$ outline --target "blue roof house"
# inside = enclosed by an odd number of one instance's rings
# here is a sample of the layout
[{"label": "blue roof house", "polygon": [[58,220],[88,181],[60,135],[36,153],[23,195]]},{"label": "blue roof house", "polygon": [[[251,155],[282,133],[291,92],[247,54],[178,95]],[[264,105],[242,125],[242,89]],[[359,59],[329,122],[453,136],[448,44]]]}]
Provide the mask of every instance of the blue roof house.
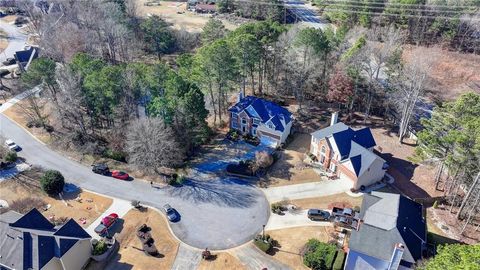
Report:
[{"label": "blue roof house", "polygon": [[230,128],[236,130],[241,134],[245,135],[249,134],[260,139],[261,143],[275,147],[285,142],[285,141],[290,133],[293,121],[292,113],[283,107],[264,99],[252,96],[243,97],[240,93],[238,101],[235,105],[229,108],[230,118]]},{"label": "blue roof house", "polygon": [[91,236],[79,225],[72,219],[60,226],[56,226],[48,221],[36,208],[23,215],[13,211],[10,211],[0,215],[0,269],[22,269],[45,270],[49,269],[70,270],[82,270],[89,260],[91,255]]},{"label": "blue roof house", "polygon": [[387,166],[385,160],[373,153],[373,149],[376,143],[372,134],[369,128],[363,128],[358,130],[354,130],[348,126],[341,122],[337,123],[338,113],[333,113],[332,118],[331,125],[327,127],[311,133],[311,142],[310,151],[316,158],[316,163],[332,174],[342,179],[346,179],[352,183],[352,188],[357,189],[365,188],[382,180],[385,175]]}]

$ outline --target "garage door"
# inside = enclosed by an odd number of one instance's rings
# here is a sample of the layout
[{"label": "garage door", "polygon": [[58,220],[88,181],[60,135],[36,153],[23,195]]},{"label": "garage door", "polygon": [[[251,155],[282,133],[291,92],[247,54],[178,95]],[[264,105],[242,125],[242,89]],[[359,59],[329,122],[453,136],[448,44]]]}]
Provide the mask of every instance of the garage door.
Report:
[{"label": "garage door", "polygon": [[260,139],[260,143],[263,145],[274,148],[277,147],[278,143],[278,141],[272,138],[265,135],[263,135]]}]

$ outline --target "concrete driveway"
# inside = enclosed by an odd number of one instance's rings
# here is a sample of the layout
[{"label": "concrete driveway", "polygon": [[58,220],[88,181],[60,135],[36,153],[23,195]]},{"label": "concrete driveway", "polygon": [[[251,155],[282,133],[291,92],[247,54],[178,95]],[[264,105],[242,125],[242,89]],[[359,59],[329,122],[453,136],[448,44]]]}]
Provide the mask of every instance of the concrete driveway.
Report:
[{"label": "concrete driveway", "polygon": [[27,40],[27,35],[24,34],[20,32],[20,28],[19,28],[13,24],[0,20],[0,27],[3,31],[7,33],[8,37],[8,45],[6,49],[0,54],[0,62],[4,61],[8,58],[13,57],[15,52],[21,50],[23,50]]},{"label": "concrete driveway", "polygon": [[[226,249],[238,246],[252,239],[262,229],[262,225],[267,223],[269,214],[269,204],[262,192],[253,186],[235,178],[221,178],[205,168],[209,166],[208,160],[194,164],[194,172],[201,171],[207,177],[200,177],[194,173],[185,183],[182,187],[176,187],[152,188],[149,183],[137,179],[133,181],[122,181],[92,173],[89,167],[84,166],[59,154],[31,137],[28,133],[5,116],[0,113],[0,133],[5,137],[11,138],[21,146],[23,150],[19,154],[32,164],[42,166],[46,168],[58,170],[71,182],[82,188],[99,193],[129,201],[138,200],[147,205],[160,209],[164,204],[168,203],[178,211],[182,219],[176,223],[170,223],[174,234],[181,240],[187,244],[202,249],[206,247],[212,250]],[[222,162],[223,166],[230,157],[238,159],[243,155],[253,155],[247,145],[247,149],[237,152],[241,155],[234,155],[226,156]],[[220,171],[220,165],[215,168]]]}]

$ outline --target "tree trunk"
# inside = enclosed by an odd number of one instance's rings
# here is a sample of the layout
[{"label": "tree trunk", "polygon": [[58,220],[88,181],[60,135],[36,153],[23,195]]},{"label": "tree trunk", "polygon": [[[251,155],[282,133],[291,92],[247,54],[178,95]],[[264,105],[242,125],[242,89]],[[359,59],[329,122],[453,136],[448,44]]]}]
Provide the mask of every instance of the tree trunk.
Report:
[{"label": "tree trunk", "polygon": [[441,176],[442,172],[443,174],[444,162],[442,161],[438,170],[437,171],[435,178],[435,190],[438,190],[438,186],[440,182]]},{"label": "tree trunk", "polygon": [[457,213],[456,218],[458,219],[462,218],[461,217],[462,212],[465,207],[467,202],[468,202],[469,198],[470,197],[472,193],[479,181],[480,177],[480,172],[478,172],[474,182],[473,181],[472,185],[469,190],[462,202],[462,203]]},{"label": "tree trunk", "polygon": [[478,202],[480,197],[480,194],[477,194],[477,196],[475,202],[472,206],[469,212],[468,211],[468,216],[466,221],[462,229],[461,234],[463,235],[464,232],[466,228],[470,222],[473,216],[475,216],[472,214],[476,211],[474,211],[477,207]]}]

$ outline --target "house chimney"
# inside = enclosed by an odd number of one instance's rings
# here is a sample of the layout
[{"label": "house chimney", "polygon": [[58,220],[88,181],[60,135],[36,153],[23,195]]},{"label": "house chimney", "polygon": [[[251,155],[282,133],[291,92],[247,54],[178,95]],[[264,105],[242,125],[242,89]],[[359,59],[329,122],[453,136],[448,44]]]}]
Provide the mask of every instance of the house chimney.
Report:
[{"label": "house chimney", "polygon": [[241,101],[244,97],[243,91],[240,91],[238,94],[237,99],[237,103]]},{"label": "house chimney", "polygon": [[404,250],[404,245],[401,243],[396,243],[394,249],[388,268],[386,269],[391,270],[397,270],[399,266],[401,260],[403,256]]},{"label": "house chimney", "polygon": [[338,119],[338,112],[333,112],[331,118],[331,122],[330,126],[332,126],[337,123]]}]

